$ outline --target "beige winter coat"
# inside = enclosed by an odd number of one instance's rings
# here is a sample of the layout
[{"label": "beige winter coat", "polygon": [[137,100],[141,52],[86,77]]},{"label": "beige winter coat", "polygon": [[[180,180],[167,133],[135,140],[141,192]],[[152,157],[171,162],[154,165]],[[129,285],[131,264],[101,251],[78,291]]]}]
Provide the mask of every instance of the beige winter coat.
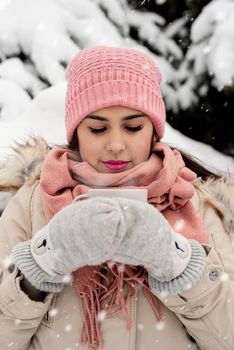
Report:
[{"label": "beige winter coat", "polygon": [[[206,248],[207,256],[206,271],[197,285],[180,295],[162,297],[164,320],[163,324],[158,324],[148,303],[139,288],[137,297],[129,303],[128,307],[132,322],[132,328],[128,331],[125,319],[121,313],[107,320],[101,321],[101,331],[104,342],[103,350],[193,350],[197,349],[206,350],[234,350],[234,246],[232,239],[234,232],[233,216],[234,212],[234,179],[230,177],[216,181],[208,180],[205,184],[198,180],[196,184],[197,191],[193,199],[194,204],[203,218],[206,228],[209,233],[209,243]],[[35,350],[66,350],[89,349],[79,343],[82,321],[80,313],[80,301],[72,285],[67,285],[61,293],[47,296],[44,302],[34,302],[20,288],[19,283],[22,277],[17,269],[9,271],[3,267],[14,245],[22,241],[30,239],[37,231],[45,225],[45,219],[42,208],[38,180],[41,161],[46,150],[45,144],[37,142],[31,149],[28,145],[19,149],[17,158],[9,160],[0,171],[0,189],[19,189],[8,204],[0,220],[0,349]]]}]

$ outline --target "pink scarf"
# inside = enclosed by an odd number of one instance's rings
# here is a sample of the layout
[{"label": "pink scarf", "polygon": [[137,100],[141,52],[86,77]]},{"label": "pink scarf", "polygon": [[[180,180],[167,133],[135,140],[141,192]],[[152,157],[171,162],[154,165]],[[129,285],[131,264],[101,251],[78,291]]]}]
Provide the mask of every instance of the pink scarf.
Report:
[{"label": "pink scarf", "polygon": [[[167,145],[157,141],[153,146],[151,155],[148,160],[139,164],[131,169],[117,173],[100,173],[87,163],[80,161],[79,156],[65,148],[54,148],[48,154],[43,165],[40,183],[44,213],[48,221],[61,209],[70,204],[76,196],[87,193],[89,188],[115,187],[136,188],[148,188],[148,202],[163,214],[175,230],[186,237],[195,239],[203,243],[207,242],[208,238],[200,217],[190,201],[195,191],[191,181],[196,180],[196,174],[186,167],[179,151],[173,150]],[[81,343],[88,342],[89,346],[94,349],[101,345],[101,341],[98,316],[105,309],[106,317],[110,317],[115,313],[121,310],[127,319],[129,328],[131,324],[127,309],[127,301],[136,294],[136,287],[138,283],[143,287],[145,296],[151,305],[158,319],[162,318],[159,300],[150,292],[147,280],[147,271],[141,266],[125,266],[124,268],[119,264],[107,262],[99,266],[86,266],[74,272],[74,285],[81,301],[84,318],[84,324],[81,336]]]}]

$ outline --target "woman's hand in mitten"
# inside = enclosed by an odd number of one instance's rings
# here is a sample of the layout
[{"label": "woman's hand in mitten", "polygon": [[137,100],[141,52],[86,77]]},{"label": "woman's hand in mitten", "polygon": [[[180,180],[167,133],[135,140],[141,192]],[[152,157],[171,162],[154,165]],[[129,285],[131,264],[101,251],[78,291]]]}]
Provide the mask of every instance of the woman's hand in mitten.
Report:
[{"label": "woman's hand in mitten", "polygon": [[79,268],[88,265],[98,265],[110,259],[121,241],[126,231],[124,216],[118,203],[112,199],[104,198],[95,198],[73,203],[60,211],[51,219],[47,225],[35,234],[32,240],[20,243],[13,248],[12,255],[13,261],[33,286],[44,291],[55,292],[61,290],[67,275]]},{"label": "woman's hand in mitten", "polygon": [[149,284],[155,289],[173,294],[179,293],[195,284],[200,278],[204,270],[206,258],[206,254],[204,249],[201,244],[194,240],[189,240],[174,231],[168,222],[161,213],[150,204],[134,200],[130,200],[122,198],[115,198],[120,206],[126,221],[126,233],[121,244],[113,256],[113,260],[127,264],[138,265],[142,265],[148,270],[149,276]]}]

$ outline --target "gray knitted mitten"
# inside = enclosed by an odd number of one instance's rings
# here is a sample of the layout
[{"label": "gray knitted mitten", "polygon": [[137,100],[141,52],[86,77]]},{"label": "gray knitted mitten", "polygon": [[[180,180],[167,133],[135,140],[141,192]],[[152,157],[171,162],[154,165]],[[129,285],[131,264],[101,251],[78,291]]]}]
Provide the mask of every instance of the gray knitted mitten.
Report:
[{"label": "gray knitted mitten", "polygon": [[175,232],[161,213],[151,205],[140,201],[117,198],[116,200],[119,204],[124,215],[127,228],[126,233],[122,242],[112,258],[113,260],[127,264],[144,266],[149,271],[149,284],[151,288],[159,292],[163,292],[173,294],[178,294],[194,285],[199,280],[203,273],[205,268],[206,256],[205,250],[200,243],[194,240],[189,240],[180,234]]},{"label": "gray knitted mitten", "polygon": [[59,292],[63,287],[67,275],[79,268],[88,265],[98,265],[110,259],[119,245],[126,232],[125,220],[121,208],[117,202],[112,199],[104,198],[95,198],[82,201],[76,202],[64,208],[55,215],[44,228],[37,232],[31,240],[20,243],[15,246],[12,251],[12,257],[13,261],[33,286],[40,290],[48,292]]}]

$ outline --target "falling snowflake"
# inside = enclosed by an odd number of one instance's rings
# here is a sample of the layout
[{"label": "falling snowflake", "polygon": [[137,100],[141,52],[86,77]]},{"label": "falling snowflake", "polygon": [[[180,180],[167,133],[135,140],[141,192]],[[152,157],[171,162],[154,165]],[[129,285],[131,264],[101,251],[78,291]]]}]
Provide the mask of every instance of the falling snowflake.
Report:
[{"label": "falling snowflake", "polygon": [[125,265],[123,264],[119,264],[118,267],[118,271],[120,272],[124,272],[125,270]]},{"label": "falling snowflake", "polygon": [[105,320],[107,313],[105,310],[101,310],[98,314],[98,321],[101,322]]},{"label": "falling snowflake", "polygon": [[159,5],[163,5],[167,0],[155,0],[156,4]]},{"label": "falling snowflake", "polygon": [[67,324],[65,327],[65,331],[68,332],[70,332],[72,329],[72,325],[71,324]]},{"label": "falling snowflake", "polygon": [[152,74],[150,65],[146,63],[146,65],[145,63],[142,67],[146,74],[147,73],[148,75]]},{"label": "falling snowflake", "polygon": [[52,308],[49,312],[50,317],[53,317],[57,315],[58,311],[58,309],[56,308]]},{"label": "falling snowflake", "polygon": [[177,220],[173,227],[176,232],[181,232],[183,229],[185,225],[185,223],[183,219],[179,220]]},{"label": "falling snowflake", "polygon": [[164,299],[164,303],[165,302],[167,301],[166,297],[167,299],[168,293],[166,291],[162,291],[161,293],[160,291],[160,298]]},{"label": "falling snowflake", "polygon": [[19,319],[15,319],[15,325],[20,325],[22,322],[23,321]]},{"label": "falling snowflake", "polygon": [[115,266],[116,263],[112,260],[111,260],[107,262],[108,267],[111,269]]},{"label": "falling snowflake", "polygon": [[144,325],[142,324],[137,324],[137,327],[139,331],[143,331],[144,329]]},{"label": "falling snowflake", "polygon": [[226,67],[225,61],[219,61],[218,60],[217,65],[220,69],[225,69]]},{"label": "falling snowflake", "polygon": [[163,330],[165,327],[165,322],[164,321],[160,321],[156,323],[155,326],[156,330],[159,331]]},{"label": "falling snowflake", "polygon": [[66,284],[72,283],[72,281],[73,279],[71,274],[67,274],[69,275],[64,275],[63,279],[62,280],[63,283]]},{"label": "falling snowflake", "polygon": [[229,280],[229,275],[227,273],[223,272],[220,276],[220,280],[221,282],[225,282]]},{"label": "falling snowflake", "polygon": [[203,52],[205,55],[210,53],[211,49],[211,47],[210,46],[206,46],[203,48]]}]

